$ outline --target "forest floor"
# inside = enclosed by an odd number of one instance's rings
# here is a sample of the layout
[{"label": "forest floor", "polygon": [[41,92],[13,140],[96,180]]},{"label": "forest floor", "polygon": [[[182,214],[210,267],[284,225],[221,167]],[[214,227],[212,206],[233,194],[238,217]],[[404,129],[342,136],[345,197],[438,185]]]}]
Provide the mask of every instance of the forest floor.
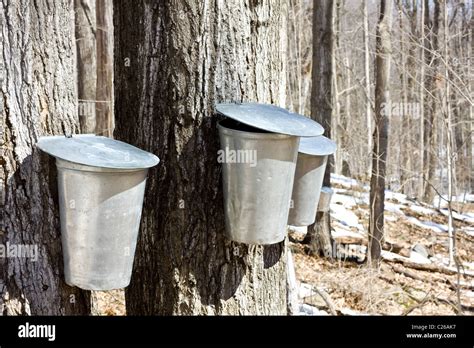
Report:
[{"label": "forest floor", "polygon": [[[385,214],[385,243],[380,270],[370,270],[363,262],[366,253],[368,220],[369,216],[368,203],[369,197],[368,186],[349,178],[333,175],[331,181],[335,192],[331,201],[332,234],[340,251],[337,259],[332,262],[322,258],[310,256],[308,246],[301,243],[305,230],[294,228],[290,229],[290,246],[294,260],[300,305],[300,314],[317,315],[336,313],[340,315],[376,314],[383,315],[454,315],[460,312],[465,315],[474,315],[474,195],[459,196],[453,205],[455,209],[454,218],[458,259],[460,266],[459,284],[457,267],[449,265],[448,250],[447,203],[438,199],[438,207],[417,202],[401,194],[386,191]],[[344,256],[351,256],[351,261],[344,261]]]},{"label": "forest floor", "polygon": [[[302,242],[306,229],[290,228],[289,237],[296,277],[298,315],[454,315],[460,312],[465,315],[474,315],[474,194],[460,197],[453,203],[457,250],[460,269],[458,274],[457,267],[450,265],[448,256],[447,207],[444,199],[439,199],[436,206],[416,202],[402,194],[386,191],[385,214],[385,242],[382,254],[383,260],[378,270],[369,269],[364,263],[367,241],[369,187],[365,184],[342,176],[334,175],[330,179],[335,192],[331,201],[332,234],[338,246],[337,259],[331,262],[324,258],[309,256],[309,247]],[[125,301],[123,289],[106,292],[93,292],[94,313],[98,315],[125,315]],[[347,262],[347,255],[352,260]]]}]

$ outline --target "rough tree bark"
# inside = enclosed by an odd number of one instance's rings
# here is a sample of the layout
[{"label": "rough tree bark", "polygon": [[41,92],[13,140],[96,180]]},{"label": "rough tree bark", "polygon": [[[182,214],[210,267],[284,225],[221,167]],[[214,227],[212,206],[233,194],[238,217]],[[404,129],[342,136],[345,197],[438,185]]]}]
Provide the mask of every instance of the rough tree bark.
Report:
[{"label": "rough tree bark", "polygon": [[389,120],[384,109],[384,105],[388,102],[389,94],[390,58],[391,52],[390,41],[392,0],[381,0],[380,7],[380,13],[377,28],[376,45],[375,72],[375,125],[373,142],[372,167],[372,172],[370,186],[370,203],[369,236],[369,246],[367,250],[367,259],[370,266],[377,266],[381,257],[381,250],[383,241],[384,221],[384,198],[388,134],[388,126]]},{"label": "rough tree bark", "polygon": [[96,37],[97,67],[96,110],[96,126],[95,133],[112,138],[114,126],[113,105],[113,12],[113,4],[112,0],[97,0],[96,5],[96,14],[97,28]]},{"label": "rough tree bark", "polygon": [[[474,165],[473,154],[474,132],[474,105],[471,103],[469,107],[469,111],[467,115],[469,122],[468,126],[466,128],[466,135],[467,139],[466,143],[467,151],[467,166],[469,174],[469,189],[471,193],[474,193]],[[472,64],[474,58],[472,48],[474,44],[474,15],[471,14],[470,22],[467,26],[468,36],[467,40],[468,44],[467,55],[467,61],[471,63],[471,64],[467,65],[467,74],[469,77],[469,91],[471,96],[474,95],[474,64]],[[471,10],[473,7],[473,0],[471,0]]]},{"label": "rough tree bark", "polygon": [[0,314],[13,315],[17,314],[56,315],[89,313],[89,299],[87,293],[66,285],[63,279],[63,266],[57,198],[56,169],[54,162],[34,147],[40,135],[74,133],[80,129],[77,114],[77,93],[74,69],[76,62],[72,2],[67,0],[60,1],[0,0],[0,50],[2,54],[0,77],[1,150],[0,165],[1,191],[0,244],[13,246],[26,245],[39,248],[37,262],[32,258],[10,257],[0,258]]},{"label": "rough tree bark", "polygon": [[79,101],[78,106],[78,110],[81,128],[81,133],[95,133],[96,121],[95,101],[96,97],[96,13],[96,0],[74,0],[77,61],[77,75],[78,95]]},{"label": "rough tree bark", "polygon": [[[322,125],[325,129],[325,135],[331,138],[332,100],[332,90],[331,88],[333,76],[332,64],[333,48],[333,22],[334,0],[315,0],[313,3],[313,42],[311,112],[311,117]],[[332,250],[333,240],[331,236],[330,223],[330,212],[317,212],[316,218],[316,222],[308,227],[308,232],[304,242],[310,244],[311,253],[323,256],[333,259]],[[323,180],[323,186],[330,187],[330,174],[333,161],[331,156],[326,167],[325,176]]]},{"label": "rough tree bark", "polygon": [[220,167],[217,162],[218,136],[213,104],[224,101],[256,101],[284,105],[285,85],[286,5],[284,1],[209,1],[179,0],[166,2],[147,0],[137,2],[129,0],[115,3],[114,13],[115,35],[115,82],[116,138],[124,140],[157,154],[163,162],[150,172],[132,281],[126,293],[128,314],[285,314],[287,310],[286,287],[286,242],[269,246],[249,246],[225,240]]}]

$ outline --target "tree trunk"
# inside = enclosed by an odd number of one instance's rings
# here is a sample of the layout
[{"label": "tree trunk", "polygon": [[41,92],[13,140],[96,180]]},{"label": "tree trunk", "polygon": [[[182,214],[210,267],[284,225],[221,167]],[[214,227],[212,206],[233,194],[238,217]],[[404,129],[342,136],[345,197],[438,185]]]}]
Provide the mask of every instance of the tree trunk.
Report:
[{"label": "tree trunk", "polygon": [[[424,120],[424,134],[423,136],[424,148],[423,162],[424,186],[423,200],[431,204],[434,197],[434,173],[436,165],[435,144],[435,133],[437,102],[437,89],[436,84],[438,76],[437,72],[439,49],[438,38],[439,30],[440,8],[440,0],[435,0],[432,26],[429,21],[429,5],[428,0],[425,0],[425,19],[424,17],[425,27],[431,28],[431,40],[425,39],[425,59],[426,64],[429,68],[427,76],[425,80],[425,93],[428,92],[424,101],[425,105],[424,110],[427,114]],[[429,101],[431,104],[428,108]]]},{"label": "tree trunk", "polygon": [[444,28],[443,43],[444,59],[445,63],[444,72],[444,82],[443,105],[442,109],[444,116],[444,123],[446,130],[446,148],[447,166],[448,188],[448,242],[449,262],[452,267],[455,263],[456,251],[456,237],[453,219],[453,211],[452,207],[453,193],[453,187],[455,180],[455,175],[456,171],[454,165],[454,141],[453,136],[455,132],[452,122],[452,114],[450,98],[451,98],[450,85],[451,77],[449,71],[450,67],[449,63],[450,59],[449,54],[449,25],[447,5],[444,3],[443,16]]},{"label": "tree trunk", "polygon": [[[333,78],[332,74],[333,36],[333,24],[334,0],[314,0],[313,5],[313,55],[311,109],[311,117],[322,125],[325,129],[325,135],[331,138],[332,100],[332,91],[331,87]],[[311,252],[317,255],[326,256],[332,260],[332,253],[327,252],[332,250],[333,241],[331,236],[330,223],[330,212],[317,212],[315,223],[309,226],[304,242],[309,243]],[[330,180],[331,164],[333,163],[331,155],[327,165],[323,182],[323,186],[330,187]]]},{"label": "tree trunk", "polygon": [[[416,100],[416,92],[415,77],[417,73],[417,68],[415,59],[418,45],[414,40],[418,39],[417,30],[417,15],[418,5],[417,0],[413,0],[408,2],[396,2],[399,8],[400,18],[400,35],[401,47],[400,52],[402,64],[402,92],[404,105],[413,105]],[[398,139],[404,144],[400,149],[401,155],[400,168],[401,172],[400,177],[403,193],[411,197],[416,197],[413,174],[417,169],[415,166],[418,150],[417,146],[418,138],[417,129],[415,121],[418,116],[413,109],[411,114],[405,114],[402,116],[401,133]],[[410,29],[407,36],[403,26],[403,20],[402,13],[406,13]],[[406,46],[402,47],[405,37],[407,37]]]},{"label": "tree trunk", "polygon": [[97,0],[96,5],[97,32],[96,36],[97,66],[96,108],[96,126],[95,133],[112,138],[114,126],[113,105],[113,4],[112,0]]},{"label": "tree trunk", "polygon": [[96,100],[96,17],[95,12],[96,0],[74,0],[77,61],[77,74],[78,96],[79,99],[78,108],[79,117],[82,133],[95,133],[96,121],[95,98]]},{"label": "tree trunk", "polygon": [[390,72],[390,50],[391,12],[392,1],[381,0],[379,21],[377,26],[376,49],[375,67],[376,73],[375,96],[375,126],[373,142],[374,146],[372,160],[372,171],[370,187],[370,209],[369,234],[368,261],[370,265],[377,266],[381,258],[381,250],[383,241],[384,221],[384,196],[386,167],[388,128],[389,121],[386,111],[384,107],[389,100],[389,84],[388,84]]},{"label": "tree trunk", "polygon": [[29,252],[22,255],[0,258],[0,314],[12,315],[21,314],[48,315],[89,314],[89,299],[87,293],[66,285],[63,276],[63,260],[61,247],[55,162],[34,147],[40,135],[74,133],[80,129],[77,114],[77,94],[74,68],[76,63],[73,20],[73,7],[71,1],[34,1],[24,0],[10,1],[0,0],[0,22],[2,29],[0,34],[1,68],[0,108],[2,137],[1,144],[0,176],[2,183],[0,229],[0,246],[10,245],[10,250],[29,247]]},{"label": "tree trunk", "polygon": [[[426,8],[427,1],[423,0],[420,0],[421,11],[420,16],[421,25],[420,26],[420,38],[418,41],[420,48],[420,76],[419,91],[420,113],[420,123],[419,140],[419,152],[420,162],[417,168],[419,175],[417,194],[417,199],[421,201],[423,199],[425,183],[424,180],[424,169],[425,155],[424,157],[425,149],[424,139],[425,109],[425,87],[426,89],[425,76],[426,66],[424,63],[426,60],[426,52],[425,45],[427,41],[426,36],[426,13],[430,10]],[[429,19],[429,11],[428,13],[428,21]]]},{"label": "tree trunk", "polygon": [[116,137],[157,154],[161,159],[159,166],[150,172],[146,194],[132,282],[126,293],[128,314],[287,314],[286,242],[268,246],[250,246],[229,241],[224,236],[224,218],[221,176],[221,169],[216,160],[219,147],[214,104],[225,101],[255,101],[284,105],[285,99],[286,4],[282,2],[239,1],[203,2],[184,0],[166,2],[147,0],[137,2],[129,0],[115,3],[114,13],[115,35],[115,83]]},{"label": "tree trunk", "polygon": [[[473,158],[474,134],[474,107],[473,103],[470,103],[469,108],[469,112],[467,113],[467,117],[469,122],[466,128],[467,138],[466,144],[467,148],[467,165],[469,176],[469,185],[468,192],[474,193],[474,162]],[[472,48],[474,44],[474,16],[472,13],[469,24],[466,23],[468,34],[467,57],[467,61],[472,63],[467,66],[467,74],[469,77],[469,81],[468,86],[469,90],[469,94],[471,97],[474,93],[473,81],[474,79],[474,70],[472,62],[474,58]],[[470,4],[471,10],[473,7],[474,1],[471,0]]]},{"label": "tree trunk", "polygon": [[[368,153],[372,152],[372,127],[371,104],[371,93],[370,72],[369,59],[370,61],[369,40],[369,33],[368,8],[368,4],[365,0],[361,2],[364,25],[363,23],[364,46],[364,81],[366,98],[365,107],[366,121],[367,125]],[[368,172],[370,175],[370,164],[369,162],[367,174]]]},{"label": "tree trunk", "polygon": [[343,5],[341,0],[335,0],[333,12],[332,26],[333,28],[333,35],[332,63],[331,61],[333,81],[332,79],[332,92],[334,111],[331,122],[332,137],[338,145],[338,148],[333,158],[334,172],[341,175],[342,169],[342,161],[344,153],[347,149],[343,148],[341,145],[343,141],[342,136],[343,131],[340,126],[341,114],[341,104],[340,99],[339,86],[342,86],[342,78],[341,73],[342,69],[339,69],[337,62],[339,58],[338,56],[340,49],[341,23],[341,8]]}]

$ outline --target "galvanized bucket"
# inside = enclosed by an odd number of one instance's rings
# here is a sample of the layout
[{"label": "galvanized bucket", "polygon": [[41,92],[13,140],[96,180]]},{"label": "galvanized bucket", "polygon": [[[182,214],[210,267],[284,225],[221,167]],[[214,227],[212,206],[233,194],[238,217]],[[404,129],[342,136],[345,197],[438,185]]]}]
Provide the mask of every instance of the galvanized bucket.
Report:
[{"label": "galvanized bucket", "polygon": [[277,243],[285,239],[289,207],[296,165],[299,137],[289,135],[266,132],[227,118],[218,124],[221,148],[220,152],[223,169],[223,184],[226,232],[228,238],[237,242],[263,245]]},{"label": "galvanized bucket", "polygon": [[289,213],[288,224],[294,226],[308,226],[315,222],[317,208],[321,191],[328,155],[332,154],[336,149],[336,144],[331,140],[322,136],[307,138],[301,138],[299,148],[297,163],[292,195],[290,212]]},{"label": "galvanized bucket", "polygon": [[58,171],[59,200],[65,279],[67,284],[89,290],[107,290],[123,288],[129,285],[133,266],[148,168],[158,164],[159,159],[155,156],[132,146],[112,139],[87,135],[78,135],[71,138],[59,137],[43,137],[38,143],[38,147],[55,157]]}]

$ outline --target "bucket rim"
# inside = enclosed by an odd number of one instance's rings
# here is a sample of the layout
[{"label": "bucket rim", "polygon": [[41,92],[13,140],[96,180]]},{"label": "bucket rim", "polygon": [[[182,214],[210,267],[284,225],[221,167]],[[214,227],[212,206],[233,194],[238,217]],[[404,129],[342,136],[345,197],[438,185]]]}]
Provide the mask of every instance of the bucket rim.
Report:
[{"label": "bucket rim", "polygon": [[133,173],[138,172],[147,171],[151,168],[116,168],[95,166],[73,162],[56,157],[55,156],[56,162],[56,167],[59,169],[63,169],[73,171],[82,172],[105,173],[113,173],[117,174],[128,173]]},{"label": "bucket rim", "polygon": [[217,125],[220,132],[227,135],[233,135],[237,134],[240,138],[259,139],[273,139],[286,140],[299,137],[291,135],[286,134],[276,133],[266,131],[258,132],[251,132],[230,128],[220,124],[228,119],[223,119],[225,120],[218,121]]}]

